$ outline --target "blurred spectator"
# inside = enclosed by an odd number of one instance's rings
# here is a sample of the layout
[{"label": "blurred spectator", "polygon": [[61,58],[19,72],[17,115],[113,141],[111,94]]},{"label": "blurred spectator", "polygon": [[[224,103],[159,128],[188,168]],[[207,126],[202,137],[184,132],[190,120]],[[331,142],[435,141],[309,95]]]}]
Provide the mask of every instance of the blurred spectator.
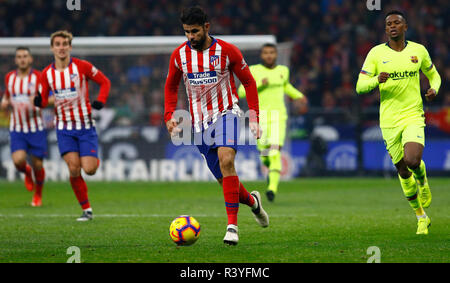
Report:
[{"label": "blurred spectator", "polygon": [[[48,36],[55,30],[65,28],[73,32],[75,36],[127,36],[184,35],[178,18],[182,8],[196,4],[204,7],[211,20],[211,33],[228,35],[257,34],[274,34],[279,42],[290,41],[294,42],[290,65],[292,83],[308,96],[311,107],[322,107],[328,111],[340,106],[350,111],[356,107],[369,108],[377,107],[379,102],[378,91],[357,98],[354,88],[359,71],[368,52],[372,47],[386,41],[384,30],[384,13],[393,9],[402,10],[409,19],[407,39],[418,42],[426,46],[442,78],[442,86],[435,103],[429,105],[449,105],[450,56],[449,49],[450,33],[448,0],[400,0],[383,3],[383,11],[368,11],[364,0],[323,0],[317,1],[295,0],[280,0],[276,1],[260,0],[239,1],[227,0],[168,0],[150,1],[138,0],[82,1],[82,11],[69,11],[64,7],[65,1],[23,0],[2,0],[0,4],[0,37]],[[164,79],[167,71],[168,56],[138,55],[87,58],[103,69],[113,84],[108,106],[117,108],[121,123],[129,123],[133,119],[143,118],[151,125],[162,125]],[[0,56],[0,71],[3,75],[15,66],[10,56]],[[44,67],[53,59],[49,56],[35,56],[35,67]],[[423,94],[429,86],[427,80],[423,80],[421,85]],[[186,96],[180,94],[180,106],[186,106]],[[258,61],[257,54],[253,54],[255,63]],[[184,94],[184,87],[179,91]]]}]

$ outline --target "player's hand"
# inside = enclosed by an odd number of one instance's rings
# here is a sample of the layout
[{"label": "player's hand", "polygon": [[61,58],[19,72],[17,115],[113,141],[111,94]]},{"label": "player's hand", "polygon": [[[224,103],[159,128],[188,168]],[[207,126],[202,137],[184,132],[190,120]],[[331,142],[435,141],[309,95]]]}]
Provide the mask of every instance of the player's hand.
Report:
[{"label": "player's hand", "polygon": [[379,84],[380,83],[382,83],[386,82],[389,77],[389,73],[385,72],[381,72],[378,77]]},{"label": "player's hand", "polygon": [[255,122],[250,122],[249,125],[250,129],[252,133],[255,137],[256,139],[260,139],[262,134],[262,130],[260,126],[259,127],[259,123]]},{"label": "player's hand", "polygon": [[181,132],[181,128],[178,127],[178,121],[177,123],[176,119],[173,118],[166,122],[166,126],[170,135],[173,136],[174,136]]},{"label": "player's hand", "polygon": [[1,102],[0,106],[0,110],[6,111],[10,105],[10,104],[9,100],[6,99],[2,99]]},{"label": "player's hand", "polygon": [[297,100],[295,100],[294,105],[295,103],[297,110],[298,108],[298,113],[301,115],[306,114],[308,110],[308,100],[306,96],[303,96],[303,97]]},{"label": "player's hand", "polygon": [[37,94],[39,95],[35,95],[30,97],[31,103],[33,105],[37,107],[41,107],[42,103],[42,99],[41,95]]},{"label": "player's hand", "polygon": [[435,89],[431,88],[430,88],[425,95],[426,100],[430,102],[434,100],[437,94]]},{"label": "player's hand", "polygon": [[92,105],[93,108],[97,110],[99,110],[103,108],[104,107],[104,103],[101,102],[97,100],[95,100]]}]

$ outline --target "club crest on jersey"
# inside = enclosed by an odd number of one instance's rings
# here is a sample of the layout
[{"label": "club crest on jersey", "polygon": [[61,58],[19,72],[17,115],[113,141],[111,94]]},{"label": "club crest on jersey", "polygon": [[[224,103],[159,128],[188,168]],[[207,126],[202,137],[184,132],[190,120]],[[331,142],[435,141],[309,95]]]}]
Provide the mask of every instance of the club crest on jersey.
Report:
[{"label": "club crest on jersey", "polygon": [[70,77],[71,81],[74,82],[75,82],[76,78],[77,80],[78,75],[76,74],[71,74]]},{"label": "club crest on jersey", "polygon": [[214,67],[218,66],[220,63],[220,57],[217,55],[214,55],[210,56],[210,64]]},{"label": "club crest on jersey", "polygon": [[418,63],[418,57],[416,56],[411,56],[411,62],[416,63]]}]

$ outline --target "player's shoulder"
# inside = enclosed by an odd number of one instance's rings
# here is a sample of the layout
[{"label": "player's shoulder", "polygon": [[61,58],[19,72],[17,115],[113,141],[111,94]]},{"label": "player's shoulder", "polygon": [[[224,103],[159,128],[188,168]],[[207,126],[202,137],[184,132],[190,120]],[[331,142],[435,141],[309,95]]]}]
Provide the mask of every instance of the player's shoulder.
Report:
[{"label": "player's shoulder", "polygon": [[32,71],[31,72],[38,77],[40,77],[41,73],[40,71],[36,69],[32,69]]},{"label": "player's shoulder", "polygon": [[287,66],[283,65],[277,65],[276,67],[279,72],[285,73],[289,73],[289,68]]},{"label": "player's shoulder", "polygon": [[258,71],[263,69],[263,65],[261,64],[253,64],[255,65],[250,65],[249,67],[251,71]]},{"label": "player's shoulder", "polygon": [[51,64],[50,64],[43,69],[40,73],[42,74],[40,75],[46,74],[48,71],[49,70],[52,68],[53,64],[52,62]]},{"label": "player's shoulder", "polygon": [[73,63],[77,65],[77,66],[81,66],[92,65],[89,61],[82,59],[74,57],[71,57],[72,64]]},{"label": "player's shoulder", "polygon": [[184,47],[188,46],[188,41],[186,41],[184,42],[177,47],[173,50],[172,54],[176,54]]},{"label": "player's shoulder", "polygon": [[410,47],[410,48],[422,51],[426,51],[427,50],[425,46],[419,43],[411,41],[408,40],[407,43]]},{"label": "player's shoulder", "polygon": [[381,43],[377,45],[376,45],[370,49],[367,56],[376,56],[385,52],[386,52],[386,48],[388,48],[390,47],[386,44],[388,43]]},{"label": "player's shoulder", "polygon": [[12,70],[10,71],[5,75],[5,79],[7,79],[12,75],[16,73],[16,70]]},{"label": "player's shoulder", "polygon": [[229,42],[225,41],[221,39],[214,39],[216,42],[216,44],[220,45],[222,49],[222,51],[226,53],[230,53],[238,51],[239,53],[239,50],[237,46]]}]

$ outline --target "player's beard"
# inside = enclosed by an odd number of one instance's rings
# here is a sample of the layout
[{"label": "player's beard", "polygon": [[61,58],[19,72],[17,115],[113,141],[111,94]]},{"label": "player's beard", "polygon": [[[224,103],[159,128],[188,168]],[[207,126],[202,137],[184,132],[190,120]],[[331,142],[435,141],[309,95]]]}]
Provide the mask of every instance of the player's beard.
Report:
[{"label": "player's beard", "polygon": [[28,64],[24,66],[18,66],[18,68],[21,73],[25,73],[30,69],[31,65],[32,64]]},{"label": "player's beard", "polygon": [[203,48],[203,46],[206,40],[206,35],[205,33],[203,37],[202,37],[197,41],[192,40],[191,43],[192,47],[197,50],[202,50]]}]

